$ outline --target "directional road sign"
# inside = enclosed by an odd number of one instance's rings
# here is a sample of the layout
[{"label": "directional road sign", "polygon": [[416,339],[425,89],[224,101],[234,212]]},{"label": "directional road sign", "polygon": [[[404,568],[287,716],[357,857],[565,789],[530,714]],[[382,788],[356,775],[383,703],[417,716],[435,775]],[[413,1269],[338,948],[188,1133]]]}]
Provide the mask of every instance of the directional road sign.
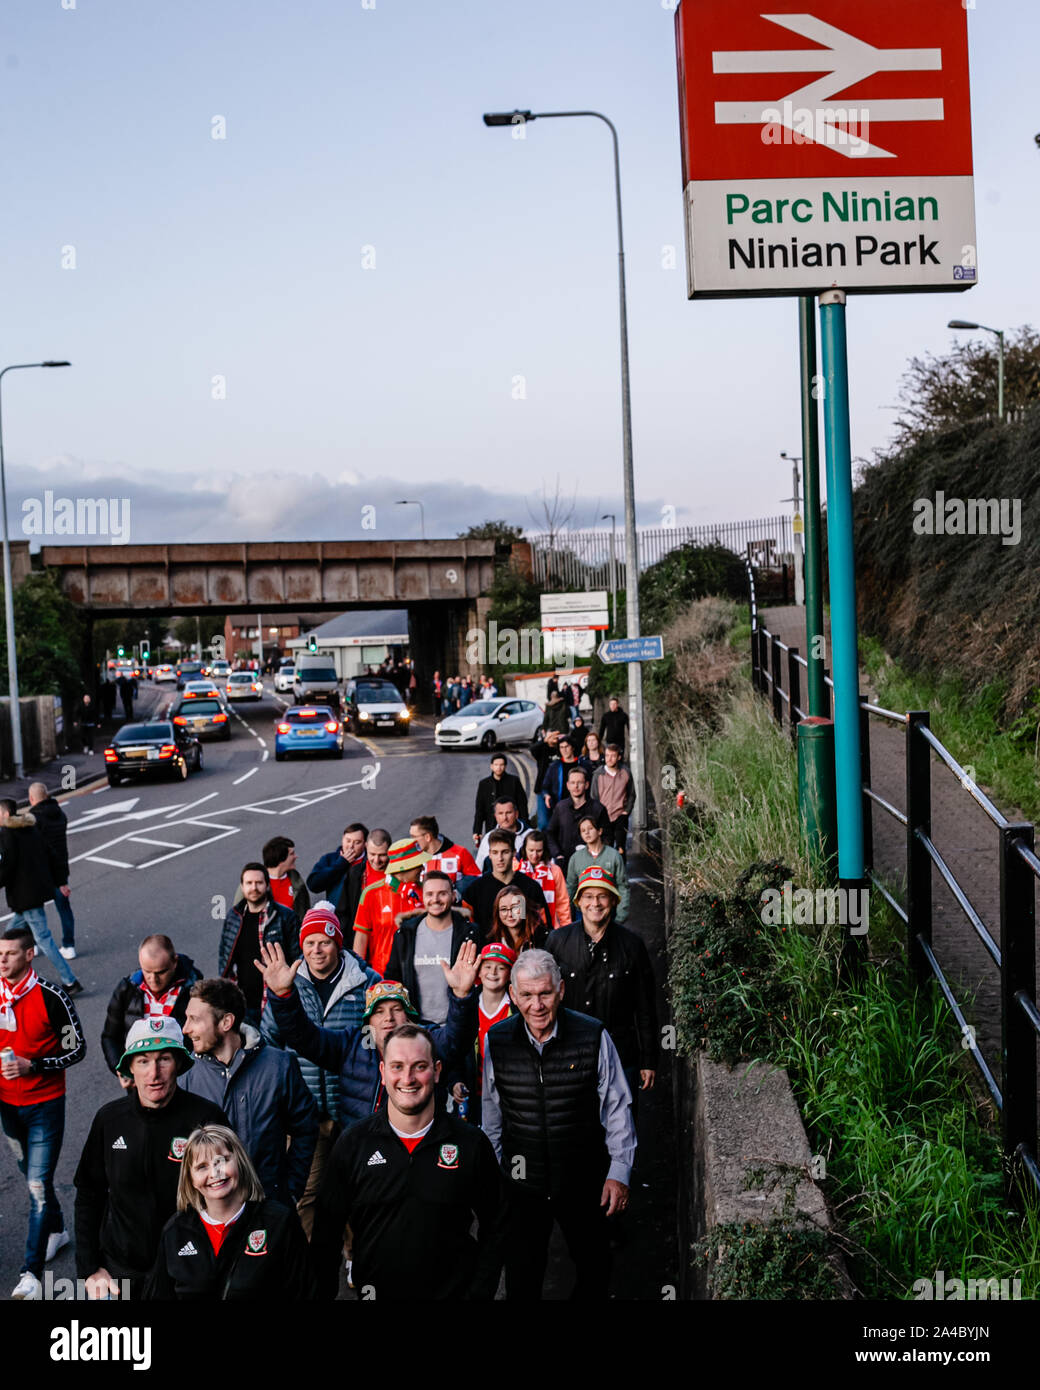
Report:
[{"label": "directional road sign", "polygon": [[663,636],[643,636],[638,638],[614,639],[602,642],[598,650],[599,659],[608,664],[618,664],[662,659],[664,655]]},{"label": "directional road sign", "polygon": [[967,289],[977,279],[968,61],[967,5],[954,0],[775,0],[767,7],[744,0],[681,0],[676,19],[689,295],[714,297],[817,293],[831,288],[872,292]]}]

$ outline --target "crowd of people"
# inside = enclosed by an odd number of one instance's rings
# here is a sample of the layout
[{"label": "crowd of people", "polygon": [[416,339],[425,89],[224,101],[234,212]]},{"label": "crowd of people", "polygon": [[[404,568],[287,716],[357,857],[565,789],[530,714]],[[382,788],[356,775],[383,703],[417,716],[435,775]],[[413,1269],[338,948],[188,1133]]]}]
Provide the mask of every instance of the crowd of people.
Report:
[{"label": "crowd of people", "polygon": [[475,681],[468,676],[451,675],[443,679],[439,671],[435,671],[432,682],[432,688],[434,709],[445,716],[455,713],[472,703],[480,700],[496,698],[499,692],[496,683],[489,677],[484,675]]},{"label": "crowd of people", "polygon": [[[169,934],[150,933],[109,1000],[100,1045],[119,1094],[99,1107],[78,1157],[73,1228],[77,1273],[89,1298],[334,1300],[345,1276],[361,1299],[494,1298],[503,1274],[507,1300],[540,1299],[551,1231],[558,1222],[576,1269],[575,1298],[600,1299],[609,1293],[613,1223],[628,1206],[639,1094],[654,1085],[659,1044],[654,973],[642,937],[624,925],[630,906],[623,833],[632,782],[617,742],[606,741],[601,758],[572,735],[544,743],[533,824],[522,782],[497,752],[475,793],[472,845],[454,842],[425,807],[397,831],[353,821],[304,876],[291,838],[276,835],[240,871],[236,895],[214,940],[212,974],[177,949]],[[67,875],[34,819],[0,803],[0,877],[16,915],[0,939],[0,1118],[27,1183],[30,1225],[15,1299],[40,1298],[45,1264],[71,1239],[53,1184],[64,1131],[66,1075],[87,1049],[68,979],[65,989],[36,974],[34,958],[51,941],[43,909]],[[28,901],[17,884],[30,860],[41,880]]]}]

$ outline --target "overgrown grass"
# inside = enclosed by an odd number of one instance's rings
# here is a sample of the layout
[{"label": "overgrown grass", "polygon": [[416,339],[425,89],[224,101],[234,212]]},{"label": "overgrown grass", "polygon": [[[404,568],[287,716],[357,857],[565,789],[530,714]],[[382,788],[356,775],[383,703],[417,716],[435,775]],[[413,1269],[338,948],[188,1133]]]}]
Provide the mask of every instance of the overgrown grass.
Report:
[{"label": "overgrown grass", "polygon": [[[740,692],[726,703],[718,733],[697,738],[688,730],[680,768],[695,814],[673,824],[672,849],[680,918],[670,943],[673,1010],[683,1050],[712,1045],[713,1016],[728,1061],[749,1055],[746,1044],[766,1049],[769,1060],[788,1069],[815,1152],[824,1155],[828,1171],[826,1186],[857,1285],[869,1298],[910,1298],[914,1281],[943,1270],[949,1278],[1020,1278],[1025,1299],[1040,1293],[1040,1214],[1034,1207],[1020,1218],[1004,1208],[999,1140],[976,1110],[963,1053],[940,995],[931,986],[919,991],[904,967],[896,924],[872,893],[870,929],[871,957],[857,986],[838,981],[840,925],[774,927],[748,935],[747,913],[756,885],[737,887],[740,874],[754,860],[790,866],[794,883],[814,888],[823,882],[801,848],[797,817],[796,769],[790,746],[759,697]],[[742,1034],[734,1025],[734,1008],[757,1023]],[[714,984],[716,1001],[704,999]]]},{"label": "overgrown grass", "polygon": [[1040,819],[1040,692],[1034,691],[1029,707],[1006,729],[1001,723],[1008,693],[1007,681],[1000,678],[969,694],[961,680],[954,678],[934,681],[922,674],[912,675],[886,654],[878,639],[860,635],[860,659],[882,705],[901,713],[914,708],[931,711],[931,728],[960,763],[975,768],[975,781],[989,791],[1004,811],[1017,809],[1034,821]]}]

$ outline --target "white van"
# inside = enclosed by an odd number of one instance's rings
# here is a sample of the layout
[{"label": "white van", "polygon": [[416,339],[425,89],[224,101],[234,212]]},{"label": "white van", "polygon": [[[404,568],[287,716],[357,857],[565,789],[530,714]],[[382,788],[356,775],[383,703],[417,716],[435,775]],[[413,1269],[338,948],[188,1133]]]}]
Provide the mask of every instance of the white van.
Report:
[{"label": "white van", "polygon": [[293,691],[294,703],[298,704],[319,702],[332,704],[334,708],[339,708],[339,684],[333,656],[321,653],[299,653],[296,658]]}]

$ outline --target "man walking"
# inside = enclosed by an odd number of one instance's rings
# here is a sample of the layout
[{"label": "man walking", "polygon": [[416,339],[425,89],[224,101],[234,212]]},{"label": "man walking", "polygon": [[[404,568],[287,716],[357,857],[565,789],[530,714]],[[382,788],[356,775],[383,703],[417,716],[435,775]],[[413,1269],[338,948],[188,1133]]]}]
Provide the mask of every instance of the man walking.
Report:
[{"label": "man walking", "polygon": [[412,838],[395,841],[390,847],[385,878],[365,889],[361,896],[354,922],[355,941],[354,950],[361,959],[369,962],[378,973],[385,975],[398,916],[422,908],[422,896],[418,884],[422,870],[430,857]]},{"label": "man walking", "polygon": [[414,818],[410,826],[410,832],[422,850],[430,856],[426,865],[426,875],[435,870],[446,873],[451,881],[456,900],[480,871],[469,850],[441,833],[437,819],[430,814]]},{"label": "man walking", "polygon": [[226,1113],[249,1154],[267,1196],[286,1205],[294,1205],[304,1194],[318,1137],[318,1114],[314,1099],[304,1082],[294,1054],[268,1046],[254,1027],[244,1022],[245,1002],[241,989],[224,979],[205,979],[192,986],[183,1033],[193,1045],[195,1066],[179,1082],[188,1093],[207,1098]]},{"label": "man walking", "polygon": [[52,880],[56,889],[53,900],[62,926],[62,942],[60,953],[65,960],[76,959],[75,938],[75,922],[70,900],[69,875],[69,861],[67,841],[67,819],[61,806],[49,793],[44,783],[37,781],[29,785],[28,794],[29,805],[48,850]]},{"label": "man walking", "polygon": [[629,722],[629,718],[627,712],[621,708],[617,695],[610,695],[608,705],[608,709],[601,718],[599,729],[600,740],[603,744],[614,743],[619,745],[623,755]]},{"label": "man walking", "polygon": [[653,1087],[660,1049],[654,974],[646,946],[636,933],[617,923],[616,912],[620,905],[619,887],[605,867],[591,865],[581,874],[574,895],[582,913],[581,922],[550,933],[546,948],[559,965],[571,1007],[601,1021],[614,1042],[636,1107],[638,1092]]},{"label": "man walking", "polygon": [[77,1190],[75,1213],[76,1267],[91,1299],[119,1298],[123,1280],[128,1281],[130,1298],[139,1298],[157,1253],[162,1227],[175,1210],[181,1160],[192,1130],[206,1124],[229,1124],[223,1111],[207,1099],[187,1093],[177,1085],[177,1078],[193,1065],[179,1026],[169,1017],[138,1020],[129,1031],[117,1070],[132,1083],[123,1097],[103,1105],[95,1115],[73,1180]]},{"label": "man walking", "polygon": [[138,951],[138,969],[120,981],[110,999],[101,1038],[102,1051],[110,1069],[126,1090],[131,1086],[130,1078],[119,1073],[118,1066],[125,1049],[125,1039],[133,1025],[143,1019],[171,1018],[183,1029],[191,987],[203,976],[190,957],[178,954],[170,937],[164,934],[153,934],[143,938]]},{"label": "man walking", "polygon": [[512,885],[522,892],[527,900],[529,914],[537,914],[540,923],[549,924],[548,906],[541,886],[531,878],[518,871],[515,855],[515,842],[512,833],[502,830],[494,830],[488,835],[488,859],[490,870],[470,884],[463,894],[463,905],[470,908],[478,925],[485,936],[491,930],[495,900],[502,888]]},{"label": "man walking", "polygon": [[81,698],[77,712],[80,727],[83,753],[93,756],[95,752],[94,745],[95,734],[97,726],[97,711],[92,696],[86,692]]},{"label": "man walking", "polygon": [[11,1296],[14,1300],[36,1300],[42,1297],[41,1276],[45,1265],[69,1240],[53,1184],[63,1137],[65,1118],[66,1069],[82,1060],[86,1050],[82,1030],[74,1005],[63,990],[34,973],[35,944],[32,931],[26,925],[11,925],[0,938],[0,1123],[28,1186],[30,1202],[29,1226],[21,1274]]},{"label": "man walking", "polygon": [[521,854],[529,829],[520,818],[517,804],[506,795],[494,804],[495,826],[483,838],[476,854],[476,866],[483,874],[488,859],[490,835],[496,831],[505,831],[513,836],[515,853]]},{"label": "man walking", "polygon": [[507,759],[503,752],[494,752],[490,759],[490,775],[480,780],[476,792],[473,831],[474,844],[478,846],[485,833],[495,827],[494,806],[499,799],[512,800],[522,820],[528,821],[527,799],[520,777],[514,773],[507,772]]},{"label": "man walking", "polygon": [[578,824],[579,819],[584,812],[593,815],[601,834],[605,834],[609,828],[609,818],[601,804],[587,798],[588,775],[583,767],[575,767],[569,771],[567,778],[567,793],[557,804],[553,812],[547,832],[551,856],[566,871],[571,856],[581,842]]},{"label": "man walking", "polygon": [[364,889],[384,876],[391,838],[388,831],[380,829],[369,830],[359,821],[346,826],[342,834],[340,847],[324,855],[315,863],[307,877],[306,883],[309,890],[334,904],[346,946],[350,947],[353,941],[353,926],[359,900]]},{"label": "man walking", "polygon": [[590,788],[590,796],[601,803],[608,814],[610,825],[604,838],[606,843],[614,847],[623,857],[626,853],[629,818],[635,803],[635,787],[630,770],[621,764],[622,748],[618,743],[607,743],[604,748],[604,763],[594,771]]},{"label": "man walking", "polygon": [[[331,1301],[337,1294],[343,1228],[348,1221],[353,1232],[352,1280],[363,1301],[493,1299],[498,1283],[502,1184],[491,1145],[483,1132],[438,1108],[434,1092],[442,1070],[430,1032],[415,1023],[406,1023],[388,1034],[379,1066],[387,1103],[378,1113],[352,1127],[336,1142],[319,1198],[311,1250],[322,1295]],[[470,1235],[475,1216],[478,1224],[477,1241]]]},{"label": "man walking", "polygon": [[482,1125],[499,1156],[508,1191],[506,1226],[506,1298],[533,1302],[540,1298],[553,1223],[559,1223],[578,1272],[573,1298],[589,1301],[606,1299],[609,1291],[610,1247],[606,1218],[627,1208],[631,1167],[637,1146],[629,1090],[614,1043],[600,1021],[562,1007],[564,989],[558,964],[548,952],[535,949],[521,953],[512,969],[510,995],[520,1012],[487,1032],[483,1082]]},{"label": "man walking", "polygon": [[448,874],[439,870],[427,870],[422,886],[424,912],[403,916],[398,923],[387,967],[387,977],[403,984],[422,1017],[436,1024],[446,1023],[448,1013],[450,989],[441,966],[454,967],[461,946],[468,941],[479,943],[480,931],[472,919],[452,909],[452,883]]},{"label": "man walking", "polygon": [[62,984],[72,998],[82,993],[83,987],[60,952],[47,925],[45,904],[55,895],[46,845],[37,827],[34,815],[30,811],[19,815],[14,799],[4,798],[0,800],[0,881],[6,892],[8,905],[14,915],[12,926],[27,926],[33,934],[36,946],[45,954],[57,970]]},{"label": "man walking", "polygon": [[616,849],[605,844],[598,817],[587,808],[578,815],[578,829],[581,841],[568,862],[566,880],[568,893],[572,902],[577,898],[579,881],[584,880],[586,870],[596,866],[608,877],[618,899],[613,909],[613,920],[620,925],[627,921],[630,905],[630,894],[624,860]]},{"label": "man walking", "polygon": [[241,901],[227,913],[221,935],[218,954],[218,969],[222,978],[233,980],[244,993],[246,1004],[245,1020],[259,1029],[263,1000],[263,981],[254,964],[261,942],[279,941],[292,961],[299,958],[299,920],[294,912],[275,901],[271,893],[267,867],[258,861],[244,865],[240,878]]},{"label": "man walking", "polygon": [[[344,1031],[358,1028],[363,1023],[367,988],[380,981],[379,975],[344,947],[341,927],[331,903],[324,901],[315,904],[304,917],[299,938],[303,960],[296,977],[296,989],[303,1012],[318,1027]],[[305,1058],[297,1057],[301,1073],[317,1107],[319,1124],[314,1156],[304,1191],[296,1206],[305,1234],[310,1238],[314,1215],[314,1206],[329,1153],[339,1133],[340,1083],[338,1072],[320,1066]],[[272,1048],[286,1048],[268,1000],[262,1017],[261,1036]]]}]

